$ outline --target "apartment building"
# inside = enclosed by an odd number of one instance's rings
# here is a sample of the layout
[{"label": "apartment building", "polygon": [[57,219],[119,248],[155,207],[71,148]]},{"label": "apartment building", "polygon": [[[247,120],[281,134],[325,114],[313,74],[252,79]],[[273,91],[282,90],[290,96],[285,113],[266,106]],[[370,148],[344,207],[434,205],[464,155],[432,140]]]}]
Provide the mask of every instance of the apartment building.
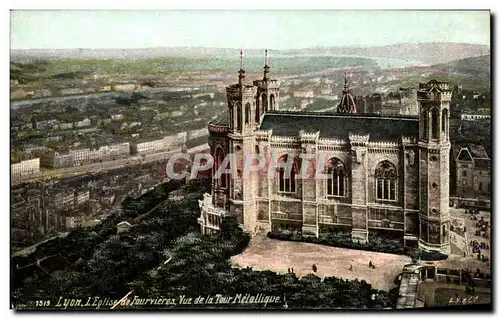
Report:
[{"label": "apartment building", "polygon": [[36,174],[40,172],[40,158],[35,158],[33,159],[25,160],[11,165],[11,175],[13,178],[30,175]]}]

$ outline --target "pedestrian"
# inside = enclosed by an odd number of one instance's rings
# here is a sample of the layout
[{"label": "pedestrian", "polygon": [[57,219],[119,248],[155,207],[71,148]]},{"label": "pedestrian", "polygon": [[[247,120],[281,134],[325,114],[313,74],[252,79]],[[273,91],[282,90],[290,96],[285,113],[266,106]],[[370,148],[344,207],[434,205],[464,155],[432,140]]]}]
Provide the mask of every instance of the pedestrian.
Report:
[{"label": "pedestrian", "polygon": [[295,269],[291,268],[291,273],[294,274],[294,270]]},{"label": "pedestrian", "polygon": [[318,271],[317,270],[317,267],[314,263],[312,266],[313,273],[314,272]]},{"label": "pedestrian", "polygon": [[288,269],[288,273],[290,274],[291,273],[291,269],[289,267]]},{"label": "pedestrian", "polygon": [[352,263],[349,268],[350,271],[353,271],[353,268]]}]

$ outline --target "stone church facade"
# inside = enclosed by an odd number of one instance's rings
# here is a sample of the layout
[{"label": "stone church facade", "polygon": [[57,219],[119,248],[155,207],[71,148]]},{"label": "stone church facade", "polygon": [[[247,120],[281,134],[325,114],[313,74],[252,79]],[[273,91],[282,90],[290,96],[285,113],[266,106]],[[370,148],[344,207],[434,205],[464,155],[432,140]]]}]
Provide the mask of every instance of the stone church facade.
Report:
[{"label": "stone church facade", "polygon": [[[347,79],[337,113],[312,113],[279,111],[279,81],[271,79],[266,53],[263,79],[247,83],[242,61],[238,83],[227,87],[228,108],[226,113],[208,125],[210,134],[209,143],[214,162],[213,173],[217,170],[227,154],[235,154],[237,176],[223,175],[212,180],[212,193],[205,196],[199,221],[203,232],[215,231],[218,225],[208,224],[208,220],[220,220],[219,216],[209,216],[212,212],[233,214],[246,231],[253,233],[282,227],[300,229],[304,235],[317,236],[321,231],[351,231],[353,240],[368,242],[370,233],[390,235],[401,239],[405,245],[450,253],[449,180],[450,143],[449,134],[449,108],[451,93],[448,84],[436,81],[420,84],[418,92],[419,116],[390,116],[356,113],[355,101],[350,94]],[[324,170],[330,177],[323,179],[295,179],[299,165],[294,165],[290,175],[284,174],[283,168],[278,168],[272,178],[263,170],[250,173],[249,178],[243,178],[242,170],[244,158],[247,153],[261,154],[269,158],[271,153],[278,154],[278,161],[288,161],[290,154],[306,154],[311,158],[325,157]]]}]

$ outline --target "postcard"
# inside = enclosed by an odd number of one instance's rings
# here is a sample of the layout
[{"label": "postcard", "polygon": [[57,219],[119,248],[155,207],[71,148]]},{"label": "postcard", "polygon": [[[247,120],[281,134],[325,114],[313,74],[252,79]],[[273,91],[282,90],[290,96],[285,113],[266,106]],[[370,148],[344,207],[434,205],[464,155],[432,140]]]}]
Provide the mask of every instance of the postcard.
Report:
[{"label": "postcard", "polygon": [[381,11],[317,10],[301,11],[103,10],[11,10],[10,59],[10,137],[11,143],[10,250],[11,309],[22,311],[258,310],[396,310],[403,309],[492,310],[491,210],[492,206],[491,76],[490,11]]}]

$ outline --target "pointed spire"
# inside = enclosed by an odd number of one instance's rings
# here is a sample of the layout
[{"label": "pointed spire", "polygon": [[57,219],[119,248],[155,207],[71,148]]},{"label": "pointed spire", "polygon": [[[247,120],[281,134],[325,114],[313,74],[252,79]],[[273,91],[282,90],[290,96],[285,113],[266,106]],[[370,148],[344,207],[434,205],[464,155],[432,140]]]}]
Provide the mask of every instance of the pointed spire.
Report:
[{"label": "pointed spire", "polygon": [[266,81],[270,80],[269,79],[269,68],[270,70],[268,63],[268,51],[266,48],[265,53],[265,61],[264,72],[264,76],[263,80]]},{"label": "pointed spire", "polygon": [[344,89],[348,89],[349,88],[348,83],[348,81],[347,72],[344,72]]},{"label": "pointed spire", "polygon": [[240,62],[239,79],[239,84],[242,86],[244,82],[245,77],[244,60],[244,56],[243,51],[244,50],[240,49]]},{"label": "pointed spire", "polygon": [[243,51],[244,50],[240,49],[240,70],[243,70],[244,68],[244,56]]}]

